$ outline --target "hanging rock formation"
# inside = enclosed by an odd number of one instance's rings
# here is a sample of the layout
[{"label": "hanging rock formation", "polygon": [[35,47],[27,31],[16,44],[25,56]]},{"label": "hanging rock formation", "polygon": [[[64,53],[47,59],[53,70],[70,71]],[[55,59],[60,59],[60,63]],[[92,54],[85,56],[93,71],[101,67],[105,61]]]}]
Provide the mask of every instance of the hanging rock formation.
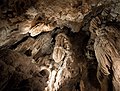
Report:
[{"label": "hanging rock formation", "polygon": [[120,91],[120,57],[120,0],[0,0],[0,91]]}]

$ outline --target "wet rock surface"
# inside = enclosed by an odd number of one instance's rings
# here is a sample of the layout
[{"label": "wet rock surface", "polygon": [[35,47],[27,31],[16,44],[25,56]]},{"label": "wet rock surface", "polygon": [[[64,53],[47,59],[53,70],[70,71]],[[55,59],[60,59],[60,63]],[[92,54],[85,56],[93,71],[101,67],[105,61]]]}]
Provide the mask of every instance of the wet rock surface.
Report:
[{"label": "wet rock surface", "polygon": [[120,72],[119,74],[120,66],[120,32],[120,0],[1,0],[0,3],[0,91],[120,91]]}]

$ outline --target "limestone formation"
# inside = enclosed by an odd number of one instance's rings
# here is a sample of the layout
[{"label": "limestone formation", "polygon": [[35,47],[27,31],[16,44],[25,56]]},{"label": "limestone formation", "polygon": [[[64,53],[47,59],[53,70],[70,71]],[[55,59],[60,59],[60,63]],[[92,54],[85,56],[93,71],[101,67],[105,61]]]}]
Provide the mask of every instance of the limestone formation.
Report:
[{"label": "limestone formation", "polygon": [[120,0],[0,0],[0,91],[120,91],[120,30]]},{"label": "limestone formation", "polygon": [[[112,85],[113,83],[113,88],[115,91],[119,91],[119,80],[116,79],[119,79],[118,73],[119,75],[119,67],[120,69],[119,65],[118,67],[119,63],[120,56],[119,51],[119,47],[118,47],[119,45],[116,40],[119,40],[119,33],[117,29],[113,27],[109,26],[108,26],[104,28],[98,28],[97,26],[98,22],[96,22],[98,18],[97,16],[97,18],[91,21],[91,24],[92,30],[95,29],[94,31],[95,31],[97,37],[96,37],[94,45],[95,54],[98,62],[98,73],[97,75],[99,80],[101,84],[104,84],[108,85],[108,81],[105,83],[104,83],[105,77],[109,77],[109,75],[113,75],[113,76],[112,80],[113,79],[112,83],[113,81]],[[107,87],[105,88],[107,89],[102,88],[105,90],[108,90],[109,86]],[[105,80],[107,80],[111,79],[109,78],[107,79]],[[102,77],[100,76],[105,75]],[[112,35],[115,34],[114,36]],[[117,65],[116,63],[117,61]]]}]

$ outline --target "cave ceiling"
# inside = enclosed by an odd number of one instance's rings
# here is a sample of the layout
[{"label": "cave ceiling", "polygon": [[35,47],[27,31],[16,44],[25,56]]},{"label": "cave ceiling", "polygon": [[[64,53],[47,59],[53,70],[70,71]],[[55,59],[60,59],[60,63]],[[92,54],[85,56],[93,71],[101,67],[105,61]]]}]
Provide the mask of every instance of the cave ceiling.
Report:
[{"label": "cave ceiling", "polygon": [[120,0],[0,0],[0,91],[120,91]]}]

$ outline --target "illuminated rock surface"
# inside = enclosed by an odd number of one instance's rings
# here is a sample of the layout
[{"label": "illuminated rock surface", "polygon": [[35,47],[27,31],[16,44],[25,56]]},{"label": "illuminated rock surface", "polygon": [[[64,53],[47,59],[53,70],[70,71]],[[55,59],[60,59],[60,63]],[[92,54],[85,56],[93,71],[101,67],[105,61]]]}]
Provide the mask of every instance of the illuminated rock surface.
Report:
[{"label": "illuminated rock surface", "polygon": [[0,0],[0,91],[120,91],[120,0]]}]

